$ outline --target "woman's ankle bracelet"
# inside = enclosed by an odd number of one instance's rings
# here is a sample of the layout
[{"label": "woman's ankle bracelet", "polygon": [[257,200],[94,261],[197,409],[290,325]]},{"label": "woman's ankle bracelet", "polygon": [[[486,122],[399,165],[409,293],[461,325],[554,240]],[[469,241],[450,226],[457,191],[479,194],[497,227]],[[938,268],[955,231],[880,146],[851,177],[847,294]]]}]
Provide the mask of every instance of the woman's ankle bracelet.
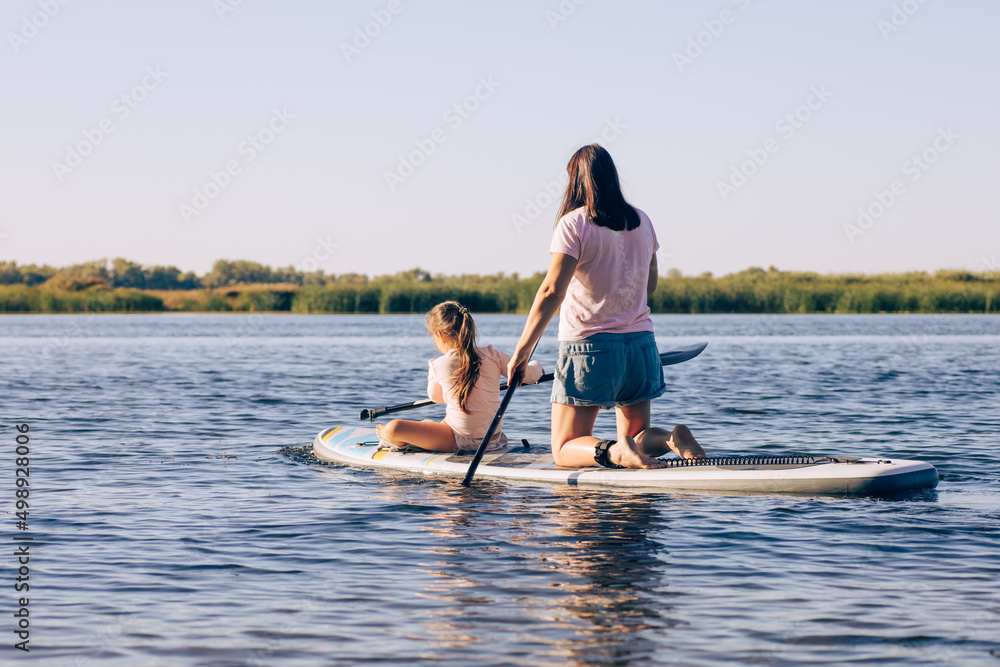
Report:
[{"label": "woman's ankle bracelet", "polygon": [[596,463],[606,468],[616,469],[625,467],[615,463],[610,460],[609,451],[610,447],[614,445],[618,441],[610,440],[601,440],[595,447],[595,454],[594,458]]}]

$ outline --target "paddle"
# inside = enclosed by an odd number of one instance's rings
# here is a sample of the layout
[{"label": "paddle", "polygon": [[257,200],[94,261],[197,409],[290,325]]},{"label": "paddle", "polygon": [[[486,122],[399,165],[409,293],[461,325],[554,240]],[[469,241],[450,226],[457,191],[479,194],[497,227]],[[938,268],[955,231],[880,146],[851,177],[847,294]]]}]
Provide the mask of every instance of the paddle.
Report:
[{"label": "paddle", "polygon": [[464,487],[469,487],[479,464],[496,430],[511,399],[523,376],[522,372],[518,371],[508,384],[506,391],[497,412],[477,450],[461,483]]},{"label": "paddle", "polygon": [[[373,422],[381,416],[397,412],[437,405],[442,405],[427,399],[419,401],[374,409],[365,409],[361,411],[359,419],[363,420],[367,419]],[[663,366],[678,364],[698,356],[706,347],[708,342],[695,344],[660,354],[660,361]],[[551,381],[555,378],[551,372],[540,377],[538,384]],[[503,391],[508,390],[508,384],[502,384],[498,390]]]}]

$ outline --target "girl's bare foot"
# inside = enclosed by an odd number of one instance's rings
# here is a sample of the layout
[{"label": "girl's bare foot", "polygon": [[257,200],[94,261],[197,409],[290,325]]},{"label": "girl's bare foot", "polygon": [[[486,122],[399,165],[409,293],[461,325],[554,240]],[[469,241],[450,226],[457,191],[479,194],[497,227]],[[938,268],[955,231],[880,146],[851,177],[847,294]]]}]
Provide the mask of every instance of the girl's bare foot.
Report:
[{"label": "girl's bare foot", "polygon": [[634,440],[631,436],[625,436],[623,440],[620,440],[610,447],[608,451],[608,457],[613,463],[627,468],[640,469],[650,469],[661,468],[667,466],[666,462],[659,459],[647,456],[639,452],[636,444]]},{"label": "girl's bare foot", "polygon": [[384,429],[384,425],[380,424],[376,424],[375,427],[376,432],[377,436],[380,440],[384,439],[383,434]]}]

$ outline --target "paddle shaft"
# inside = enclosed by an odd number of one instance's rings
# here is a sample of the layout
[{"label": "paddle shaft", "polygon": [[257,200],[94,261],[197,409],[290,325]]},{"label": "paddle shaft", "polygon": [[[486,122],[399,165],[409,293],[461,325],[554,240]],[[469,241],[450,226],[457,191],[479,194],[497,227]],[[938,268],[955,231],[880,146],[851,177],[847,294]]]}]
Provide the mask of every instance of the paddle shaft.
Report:
[{"label": "paddle shaft", "polygon": [[[403,404],[370,410],[366,409],[361,412],[360,420],[368,419],[374,421],[380,416],[396,412],[442,404],[434,402],[428,399],[424,400]],[[553,373],[548,373],[541,376],[537,383],[539,384],[552,381],[554,377]],[[499,392],[508,390],[508,383],[502,383],[499,388]]]},{"label": "paddle shaft", "polygon": [[480,462],[490,442],[500,423],[508,405],[523,375],[519,370],[508,385],[498,410],[476,452],[462,481],[462,486],[469,487]]},{"label": "paddle shaft", "polygon": [[[365,409],[361,411],[360,416],[361,421],[367,419],[373,422],[381,416],[392,413],[436,405],[440,405],[428,399],[375,409]],[[705,349],[707,343],[700,343],[688,347],[659,354],[662,366],[671,365],[692,359]],[[552,372],[541,376],[537,383],[548,382],[554,380]],[[508,389],[508,384],[502,384],[498,390],[503,391]]]}]

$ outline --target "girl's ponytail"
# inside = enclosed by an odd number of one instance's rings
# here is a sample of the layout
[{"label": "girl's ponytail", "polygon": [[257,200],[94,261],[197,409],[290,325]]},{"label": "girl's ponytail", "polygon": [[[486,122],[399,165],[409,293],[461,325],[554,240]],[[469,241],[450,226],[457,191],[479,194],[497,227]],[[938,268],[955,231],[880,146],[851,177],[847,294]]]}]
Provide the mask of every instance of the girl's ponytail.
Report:
[{"label": "girl's ponytail", "polygon": [[481,360],[476,348],[477,331],[472,316],[465,307],[454,301],[447,301],[436,306],[429,312],[426,318],[428,329],[435,333],[440,333],[455,341],[459,364],[452,378],[456,386],[456,397],[460,408],[468,415],[467,401],[479,378],[481,365]]},{"label": "girl's ponytail", "polygon": [[467,415],[469,412],[466,405],[469,396],[479,378],[481,361],[476,349],[476,330],[474,322],[468,311],[464,306],[460,306],[458,317],[458,335],[456,339],[459,357],[461,362],[455,374],[455,379],[458,386],[457,398],[460,407]]}]

